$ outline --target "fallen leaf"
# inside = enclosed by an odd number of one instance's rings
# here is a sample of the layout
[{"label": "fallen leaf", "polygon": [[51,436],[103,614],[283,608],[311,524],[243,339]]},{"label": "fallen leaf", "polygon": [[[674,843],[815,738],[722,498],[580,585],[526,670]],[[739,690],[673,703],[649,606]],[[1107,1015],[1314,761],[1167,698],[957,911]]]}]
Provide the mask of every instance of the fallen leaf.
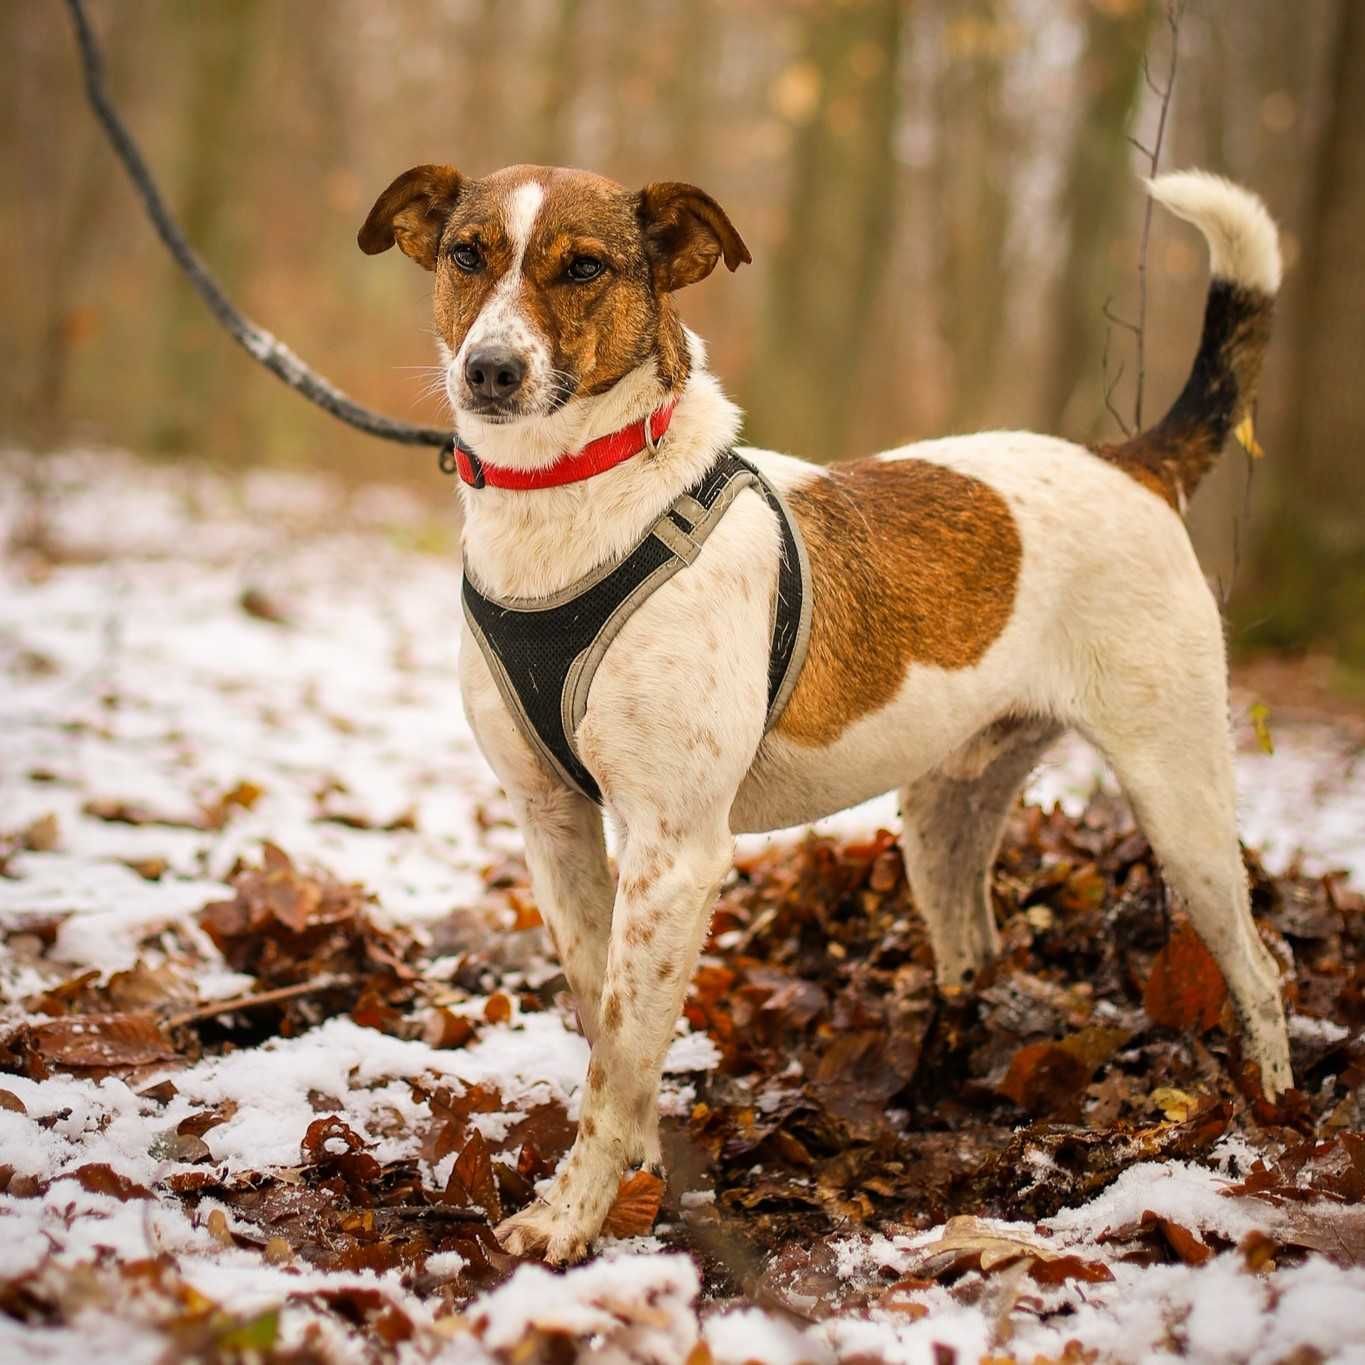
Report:
[{"label": "fallen leaf", "polygon": [[1227,993],[1226,983],[1216,962],[1193,927],[1182,922],[1173,931],[1167,943],[1157,954],[1143,994],[1144,1009],[1155,1023],[1174,1029],[1202,1033],[1217,1025]]},{"label": "fallen leaf", "polygon": [[1269,725],[1270,709],[1265,703],[1258,701],[1251,705],[1248,714],[1258,746],[1266,755],[1273,755],[1275,751],[1273,739]]},{"label": "fallen leaf", "polygon": [[609,1235],[617,1237],[641,1237],[649,1234],[657,1217],[666,1183],[657,1176],[642,1170],[624,1179],[604,1222],[604,1231]]},{"label": "fallen leaf", "polygon": [[1155,1227],[1160,1231],[1169,1246],[1185,1264],[1197,1266],[1203,1264],[1213,1257],[1212,1249],[1202,1242],[1188,1229],[1176,1221],[1162,1217],[1149,1210],[1141,1214],[1140,1225]]},{"label": "fallen leaf", "polygon": [[34,1045],[47,1063],[68,1068],[115,1068],[136,1066],[174,1059],[178,1054],[157,1018],[147,1011],[103,1015],[76,1015],[31,1026],[30,1031]]},{"label": "fallen leaf", "polygon": [[20,837],[23,848],[33,852],[52,852],[57,846],[60,839],[60,830],[58,820],[55,814],[49,812],[35,820],[25,828]]},{"label": "fallen leaf", "polygon": [[464,1204],[482,1208],[491,1223],[495,1223],[503,1217],[497,1182],[493,1174],[490,1151],[482,1134],[476,1131],[466,1144],[454,1163],[445,1193],[447,1202]]},{"label": "fallen leaf", "polygon": [[1003,1093],[1032,1114],[1039,1116],[1054,1114],[1078,1116],[1085,1087],[1093,1070],[1076,1054],[1053,1043],[1039,1043],[1024,1047],[1015,1054],[1008,1073],[999,1088]]},{"label": "fallen leaf", "polygon": [[1182,1122],[1197,1112],[1200,1106],[1200,1101],[1197,1097],[1186,1092],[1172,1087],[1159,1087],[1151,1093],[1151,1101],[1163,1114],[1166,1118],[1176,1122]]},{"label": "fallen leaf", "polygon": [[1237,440],[1252,458],[1257,459],[1264,458],[1265,452],[1255,434],[1253,414],[1249,411],[1234,429],[1233,434]]},{"label": "fallen leaf", "polygon": [[152,1198],[151,1190],[128,1177],[118,1174],[108,1163],[88,1163],[70,1173],[87,1192],[112,1196],[124,1202],[136,1198]]}]

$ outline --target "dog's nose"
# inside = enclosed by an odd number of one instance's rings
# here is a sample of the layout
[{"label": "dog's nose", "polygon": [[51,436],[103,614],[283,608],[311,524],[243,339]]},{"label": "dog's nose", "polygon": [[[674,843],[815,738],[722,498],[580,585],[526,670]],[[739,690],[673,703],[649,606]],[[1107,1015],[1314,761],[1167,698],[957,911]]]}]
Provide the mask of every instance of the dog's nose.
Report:
[{"label": "dog's nose", "polygon": [[488,349],[475,352],[468,357],[465,367],[465,378],[470,389],[476,396],[496,401],[510,397],[520,386],[524,378],[525,366],[522,358],[512,351],[504,349]]}]

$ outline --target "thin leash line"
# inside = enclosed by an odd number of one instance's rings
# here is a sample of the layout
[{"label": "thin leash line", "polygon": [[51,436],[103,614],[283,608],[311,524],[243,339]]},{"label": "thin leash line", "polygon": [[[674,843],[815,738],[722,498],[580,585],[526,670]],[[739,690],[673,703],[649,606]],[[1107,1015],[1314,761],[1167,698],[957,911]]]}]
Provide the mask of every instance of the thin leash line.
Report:
[{"label": "thin leash line", "polygon": [[66,0],[79,52],[88,100],[116,155],[124,167],[160,239],[217,320],[252,357],[291,388],[334,417],[370,435],[407,445],[428,445],[447,449],[454,439],[449,431],[420,427],[384,416],[359,404],[301,360],[287,345],[244,315],[229,298],[191,246],[163,198],[137,144],[115,108],[106,88],[103,59],[81,0]]}]

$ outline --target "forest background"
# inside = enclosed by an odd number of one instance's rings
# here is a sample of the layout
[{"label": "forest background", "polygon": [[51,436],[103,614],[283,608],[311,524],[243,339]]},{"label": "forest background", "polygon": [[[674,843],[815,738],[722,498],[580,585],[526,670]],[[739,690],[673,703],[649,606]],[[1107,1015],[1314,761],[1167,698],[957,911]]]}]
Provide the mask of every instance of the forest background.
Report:
[{"label": "forest background", "polygon": [[[110,83],[194,243],[245,309],[356,398],[402,419],[438,426],[427,277],[395,260],[365,261],[353,237],[374,196],[399,171],[419,161],[448,160],[475,175],[518,160],[591,167],[628,184],[686,178],[715,194],[747,238],[756,264],[684,295],[683,315],[709,341],[714,369],[747,410],[746,439],[820,460],[846,459],[907,440],[992,427],[1029,427],[1088,441],[1117,434],[1113,410],[1131,422],[1137,371],[1130,333],[1105,316],[1136,317],[1145,160],[1128,139],[1152,143],[1171,51],[1164,6],[1144,0],[426,0],[222,1],[100,0],[90,7],[108,54]],[[1334,687],[1365,689],[1365,249],[1365,5],[1358,0],[1192,0],[1185,9],[1162,167],[1206,166],[1257,189],[1281,225],[1288,272],[1255,427],[1266,459],[1232,449],[1189,516],[1203,563],[1226,601],[1233,652],[1306,651],[1327,661]],[[0,442],[40,451],[87,443],[234,467],[263,463],[414,482],[439,500],[445,485],[424,454],[357,436],[301,403],[229,342],[166,258],[85,107],[66,14],[56,3],[0,5],[0,47],[10,74],[0,87],[0,222],[8,280],[0,320]],[[1194,352],[1208,268],[1196,233],[1158,212],[1150,241],[1144,417],[1151,422],[1178,391]]]}]

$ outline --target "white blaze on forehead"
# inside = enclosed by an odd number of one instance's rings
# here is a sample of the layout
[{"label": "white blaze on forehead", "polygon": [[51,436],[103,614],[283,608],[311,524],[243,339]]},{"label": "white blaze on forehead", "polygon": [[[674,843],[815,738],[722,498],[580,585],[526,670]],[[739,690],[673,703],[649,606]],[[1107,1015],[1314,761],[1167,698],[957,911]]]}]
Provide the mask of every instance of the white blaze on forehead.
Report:
[{"label": "white blaze on forehead", "polygon": [[508,276],[519,274],[536,217],[544,200],[544,189],[539,183],[532,181],[521,185],[513,192],[508,203],[506,228],[514,250],[514,261]]},{"label": "white blaze on forehead", "polygon": [[520,353],[528,366],[528,390],[548,364],[543,346],[518,307],[525,254],[545,196],[543,187],[535,181],[528,181],[513,189],[504,202],[504,227],[512,248],[512,261],[506,272],[498,281],[461,347],[457,361],[460,365],[473,348],[487,345],[508,346]]}]

